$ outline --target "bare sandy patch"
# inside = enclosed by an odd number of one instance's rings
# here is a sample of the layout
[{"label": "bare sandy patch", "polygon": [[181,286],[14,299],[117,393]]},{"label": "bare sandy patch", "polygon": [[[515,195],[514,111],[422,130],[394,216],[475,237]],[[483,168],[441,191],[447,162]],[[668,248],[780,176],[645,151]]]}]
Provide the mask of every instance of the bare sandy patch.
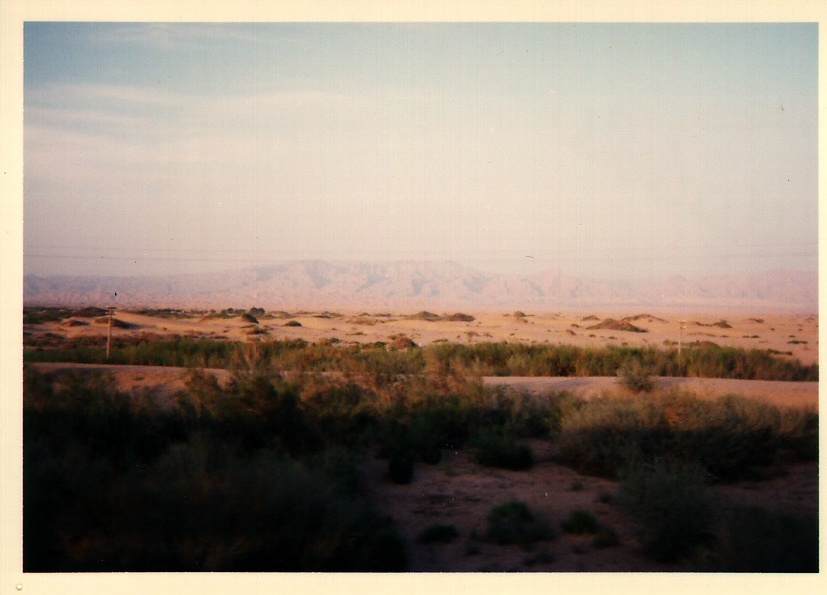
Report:
[{"label": "bare sandy patch", "polygon": [[[226,317],[195,316],[184,318],[162,318],[120,309],[115,316],[133,327],[129,329],[112,328],[113,337],[137,333],[202,337],[240,341],[302,339],[311,342],[334,339],[358,343],[387,342],[403,334],[421,346],[442,342],[456,342],[471,344],[489,341],[503,341],[530,344],[563,344],[585,347],[621,346],[671,348],[699,343],[748,349],[770,350],[781,357],[796,358],[806,365],[818,362],[818,316],[806,314],[771,314],[753,313],[719,314],[683,312],[600,311],[572,312],[495,311],[435,312],[439,320],[418,319],[415,312],[365,312],[337,311],[335,316],[324,316],[325,312],[292,312],[277,316],[266,314],[258,317],[258,324],[251,324],[237,315]],[[37,335],[53,332],[70,339],[78,337],[98,337],[105,341],[108,325],[90,322],[75,326],[54,322],[26,326],[23,331]],[[644,332],[624,331],[625,323],[613,328],[589,329],[609,319],[626,322]],[[450,320],[454,314],[473,316],[473,320]],[[293,320],[301,326],[285,326]]]}]

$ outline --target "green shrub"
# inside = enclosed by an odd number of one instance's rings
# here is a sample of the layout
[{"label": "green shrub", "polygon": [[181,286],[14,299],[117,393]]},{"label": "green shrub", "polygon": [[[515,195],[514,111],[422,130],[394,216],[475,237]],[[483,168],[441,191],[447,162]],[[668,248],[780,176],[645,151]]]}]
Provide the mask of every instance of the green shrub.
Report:
[{"label": "green shrub", "polygon": [[814,409],[785,409],[780,412],[778,435],[778,448],[788,451],[796,459],[808,461],[818,460],[819,450],[819,421],[818,412]]},{"label": "green shrub", "polygon": [[[765,350],[749,350],[708,346],[686,347],[679,360],[676,349],[621,347],[582,348],[569,345],[527,345],[519,343],[485,342],[470,345],[455,343],[440,343],[417,349],[387,351],[374,345],[354,346],[325,345],[298,340],[266,341],[259,346],[261,360],[280,370],[329,371],[382,374],[387,379],[395,379],[397,374],[422,373],[427,368],[429,373],[445,376],[487,375],[574,376],[611,376],[622,366],[638,367],[655,376],[691,376],[775,380],[818,381],[818,364],[802,365],[799,361],[773,355]],[[202,366],[232,368],[246,348],[245,343],[201,338],[176,337],[172,340],[150,339],[136,335],[114,338],[110,363],[177,366]],[[103,362],[104,354],[99,337],[67,339],[56,335],[35,337],[30,335],[26,337],[25,361],[74,361],[90,363]],[[23,314],[28,322],[43,321],[67,316],[68,311],[44,312],[28,309]],[[284,326],[301,326],[298,320],[289,320]]]},{"label": "green shrub", "polygon": [[534,513],[526,504],[520,501],[510,501],[494,508],[489,514],[487,519],[488,523],[486,535],[487,539],[501,545],[510,544],[517,544],[526,549],[530,548],[535,542],[552,540],[555,536],[553,528],[548,521]]},{"label": "green shrub", "polygon": [[624,468],[637,462],[652,460],[659,456],[665,456],[672,451],[673,438],[665,421],[662,410],[654,400],[611,398],[599,398],[588,402],[562,419],[560,432],[557,440],[561,461],[581,472],[613,478],[617,477]]},{"label": "green shrub", "polygon": [[599,526],[596,518],[590,512],[580,509],[571,512],[568,518],[560,524],[567,533],[578,534],[594,534],[598,532]]},{"label": "green shrub", "polygon": [[654,382],[650,370],[643,365],[637,358],[633,360],[628,360],[619,368],[617,373],[621,384],[635,393],[650,392],[654,389]]},{"label": "green shrub", "polygon": [[686,461],[697,460],[717,479],[731,480],[753,472],[753,470],[771,463],[778,449],[779,410],[758,400],[730,395],[712,401],[708,401],[680,396],[667,397],[663,402],[663,407],[678,412],[679,419],[671,425],[675,436],[674,451],[676,457]]},{"label": "green shrub", "polygon": [[674,562],[691,557],[702,544],[709,542],[712,517],[712,508],[706,492],[703,470],[699,467],[662,462],[638,465],[625,472],[617,497],[617,503],[638,521],[639,535],[644,553],[655,560],[662,562]]},{"label": "green shrub", "polygon": [[534,395],[511,390],[493,389],[492,394],[493,408],[502,419],[511,434],[521,437],[530,437],[535,438],[546,437],[552,432],[559,429],[559,419],[568,405],[567,395]]},{"label": "green shrub", "polygon": [[776,460],[782,450],[789,456],[811,461],[817,456],[818,434],[817,412],[784,411],[755,399],[729,395],[715,400],[706,400],[684,394],[673,393],[644,399],[603,398],[590,400],[563,418],[557,440],[561,461],[582,472],[607,477],[618,477],[625,467],[639,463],[651,463],[658,459],[701,463],[714,479],[725,480],[760,476],[763,468]]},{"label": "green shrub", "polygon": [[376,408],[376,395],[351,382],[329,386],[325,386],[305,396],[302,403],[306,419],[314,427],[316,432],[327,445],[337,444],[356,448],[365,444],[370,440],[379,421],[379,413]]},{"label": "green shrub", "polygon": [[533,464],[533,454],[529,445],[519,443],[512,437],[499,434],[494,431],[484,431],[479,434],[474,441],[475,452],[474,459],[477,463],[484,466],[502,468],[512,470],[528,470]]}]

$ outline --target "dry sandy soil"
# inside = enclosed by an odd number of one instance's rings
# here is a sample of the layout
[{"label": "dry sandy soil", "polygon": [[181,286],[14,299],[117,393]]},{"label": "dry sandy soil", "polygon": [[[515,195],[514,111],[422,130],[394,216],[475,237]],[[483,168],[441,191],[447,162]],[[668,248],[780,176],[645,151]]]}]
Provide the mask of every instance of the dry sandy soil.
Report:
[{"label": "dry sandy soil", "polygon": [[[335,312],[291,312],[288,317],[275,317],[270,313],[260,316],[258,325],[251,325],[239,317],[223,318],[196,316],[189,318],[163,318],[138,314],[128,311],[117,311],[116,318],[133,325],[131,329],[113,329],[113,336],[138,332],[191,335],[238,340],[289,339],[300,338],[310,341],[337,339],[343,342],[360,342],[388,341],[399,335],[405,335],[421,346],[444,341],[471,343],[487,341],[563,344],[582,346],[624,345],[661,347],[674,343],[710,342],[722,346],[768,349],[790,354],[805,364],[818,362],[818,318],[816,314],[696,314],[689,312],[651,314],[636,312],[597,311],[584,313],[564,312],[511,313],[495,312],[468,312],[473,321],[431,321],[413,318],[414,312],[377,313]],[[24,330],[36,334],[51,332],[68,337],[91,335],[106,337],[106,324],[85,319],[89,324],[72,326],[66,322],[27,326]],[[609,319],[624,320],[646,332],[587,328]],[[248,334],[255,328],[263,330],[262,334]],[[297,322],[302,326],[284,326],[291,321]]]},{"label": "dry sandy soil", "polygon": [[[410,546],[411,570],[425,572],[454,571],[594,571],[692,571],[690,566],[657,564],[643,557],[636,544],[633,523],[607,500],[617,489],[616,481],[584,476],[555,462],[554,445],[538,440],[532,443],[537,464],[527,473],[485,468],[474,463],[467,451],[447,451],[439,465],[417,465],[412,485],[396,485],[387,478],[387,461],[370,455],[361,466],[369,492],[382,510],[392,518]],[[258,327],[267,328],[267,335],[247,335],[252,326],[238,318],[209,318],[165,319],[119,311],[116,317],[135,326],[130,329],[113,329],[114,337],[126,333],[180,334],[243,340],[301,338],[311,341],[336,338],[344,342],[388,341],[402,333],[421,345],[444,341],[480,342],[501,340],[588,346],[615,344],[663,346],[665,341],[679,341],[681,320],[685,320],[683,342],[710,341],[722,346],[753,347],[788,352],[805,363],[818,362],[818,320],[816,315],[696,316],[689,314],[642,316],[629,322],[649,332],[590,330],[585,328],[609,317],[617,319],[638,314],[595,312],[596,320],[583,320],[593,313],[540,313],[515,316],[511,313],[475,313],[473,322],[425,321],[394,315],[337,314],[331,317],[318,317],[322,313],[299,314],[294,317],[302,326],[283,326],[289,319],[260,317]],[[712,488],[717,497],[787,511],[818,511],[818,463],[807,463],[770,470],[770,479],[760,482],[744,481]],[[485,532],[487,514],[494,506],[512,499],[524,501],[558,527],[558,539],[526,551],[517,546],[499,546],[470,537]],[[660,379],[657,390],[684,389],[710,399],[730,392],[760,398],[781,406],[818,406],[818,383],[757,382],[708,379]],[[119,389],[128,392],[149,390],[164,399],[184,387],[187,370],[180,368],[156,368],[145,366],[76,366],[80,368],[100,368],[111,371]],[[585,398],[609,392],[623,394],[615,378],[490,378],[485,381],[532,393],[564,389]],[[618,534],[620,546],[596,549],[588,537],[568,535],[558,525],[574,509],[586,509]],[[64,322],[27,326],[24,331],[37,335],[50,332],[64,336],[98,335],[105,341],[106,325],[89,321],[88,325],[70,326]],[[454,524],[460,536],[450,544],[418,544],[415,540],[423,528],[436,523]],[[66,364],[36,364],[42,371],[52,371]],[[223,383],[230,379],[228,371],[213,371]],[[730,328],[712,325],[724,319]]]}]

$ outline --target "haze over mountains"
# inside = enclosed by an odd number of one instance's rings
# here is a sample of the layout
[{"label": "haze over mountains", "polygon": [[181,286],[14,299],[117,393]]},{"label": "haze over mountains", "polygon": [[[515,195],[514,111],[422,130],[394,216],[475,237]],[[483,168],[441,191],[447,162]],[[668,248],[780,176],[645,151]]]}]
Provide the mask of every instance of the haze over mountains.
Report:
[{"label": "haze over mountains", "polygon": [[547,310],[576,308],[627,307],[768,310],[814,312],[818,311],[818,274],[798,271],[774,271],[754,275],[687,277],[677,275],[649,282],[610,283],[572,276],[556,269],[529,275],[488,274],[453,262],[395,262],[387,263],[298,261],[275,265],[217,273],[139,277],[25,276],[23,287],[25,305],[105,305],[191,308],[262,307],[268,309],[310,308],[345,309],[381,308],[388,309],[505,309],[530,308]]}]

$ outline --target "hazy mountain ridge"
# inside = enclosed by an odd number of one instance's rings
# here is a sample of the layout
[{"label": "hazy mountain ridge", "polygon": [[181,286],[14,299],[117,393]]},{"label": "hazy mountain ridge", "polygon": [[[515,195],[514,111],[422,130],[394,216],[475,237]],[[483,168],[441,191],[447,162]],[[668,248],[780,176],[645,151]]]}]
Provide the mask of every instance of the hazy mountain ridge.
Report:
[{"label": "hazy mountain ridge", "polygon": [[25,305],[80,305],[116,303],[123,306],[199,307],[332,308],[479,308],[553,308],[632,306],[755,308],[818,311],[818,274],[792,271],[773,271],[756,275],[708,276],[694,278],[677,276],[646,283],[614,283],[570,276],[557,269],[530,275],[487,274],[452,262],[424,262],[404,261],[388,263],[299,261],[227,272],[143,277],[25,276],[23,285]]}]

